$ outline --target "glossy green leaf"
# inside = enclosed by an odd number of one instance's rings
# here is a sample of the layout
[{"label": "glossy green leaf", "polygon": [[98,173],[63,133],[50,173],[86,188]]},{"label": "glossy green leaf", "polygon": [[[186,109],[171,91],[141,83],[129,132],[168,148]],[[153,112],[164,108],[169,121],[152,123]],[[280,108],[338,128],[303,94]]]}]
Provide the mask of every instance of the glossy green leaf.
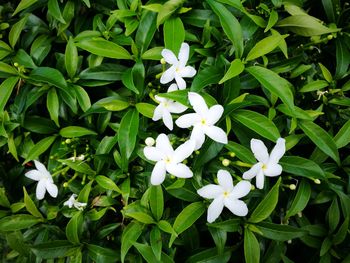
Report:
[{"label": "glossy green leaf", "polygon": [[26,159],[23,163],[27,163],[28,161],[35,160],[43,153],[52,145],[56,138],[56,136],[50,136],[45,138],[44,138],[34,145],[30,150]]},{"label": "glossy green leaf", "polygon": [[105,176],[100,175],[95,178],[95,179],[98,184],[103,188],[108,190],[112,190],[117,192],[121,194],[122,192],[118,186],[109,178]]},{"label": "glossy green leaf", "polygon": [[66,234],[67,238],[70,242],[74,244],[78,244],[80,243],[79,234],[81,230],[83,222],[83,216],[81,211],[77,211],[69,221],[66,227]]},{"label": "glossy green leaf", "polygon": [[200,91],[204,88],[211,84],[215,84],[219,83],[219,82],[222,77],[223,71],[220,67],[214,66],[209,66],[199,71],[194,78],[191,87],[191,91],[195,92],[199,92]]},{"label": "glossy green leaf", "polygon": [[307,233],[306,231],[293,226],[278,224],[276,224],[268,222],[262,222],[254,226],[258,229],[259,233],[260,234],[264,237],[274,240],[279,241],[285,241],[290,240],[301,237],[306,235]]},{"label": "glossy green leaf", "polygon": [[142,12],[141,21],[140,19],[140,24],[136,32],[135,38],[135,42],[136,44],[139,48],[141,54],[143,54],[148,48],[151,42],[156,31],[156,13],[149,11],[144,11],[146,12]]},{"label": "glossy green leaf", "polygon": [[14,16],[21,11],[29,7],[38,1],[39,0],[21,0],[17,7],[16,8],[13,14],[11,15]]},{"label": "glossy green leaf", "polygon": [[164,23],[163,30],[165,48],[169,49],[169,50],[173,51],[174,54],[177,55],[180,49],[182,43],[184,42],[185,38],[185,31],[184,26],[180,18],[178,17],[176,18],[167,19]]},{"label": "glossy green leaf", "polygon": [[[68,160],[66,159],[64,160],[58,159],[59,162],[63,163],[72,169],[83,174],[92,175],[92,176],[96,174],[97,173],[93,170],[91,168],[87,163],[79,161]],[[87,201],[83,201],[86,202],[88,202]],[[85,200],[85,198],[83,199]]]},{"label": "glossy green leaf", "polygon": [[269,30],[277,23],[278,19],[278,12],[274,10],[271,10],[269,18],[268,23],[264,31],[265,33]]},{"label": "glossy green leaf", "polygon": [[229,68],[225,74],[218,83],[219,84],[221,84],[228,80],[233,78],[237,76],[241,73],[242,73],[245,67],[241,60],[240,59],[236,59],[232,61]]},{"label": "glossy green leaf", "polygon": [[61,129],[59,133],[62,137],[69,138],[80,137],[90,135],[97,135],[97,133],[96,132],[91,130],[84,127],[74,126],[69,126]]},{"label": "glossy green leaf", "polygon": [[26,187],[23,187],[24,197],[24,201],[27,211],[33,215],[34,216],[38,218],[44,219],[42,215],[37,208],[35,204],[28,194],[25,188]]},{"label": "glossy green leaf", "polygon": [[58,127],[60,126],[59,123],[59,107],[60,107],[59,103],[59,99],[55,88],[51,88],[48,93],[47,96],[47,108],[50,115],[50,117],[55,123]]},{"label": "glossy green leaf", "polygon": [[325,177],[324,171],[320,168],[320,166],[313,161],[302,157],[296,156],[283,156],[279,163],[283,166],[283,171],[294,175],[300,176],[311,179],[311,180],[318,179],[324,179]]},{"label": "glossy green leaf", "polygon": [[344,147],[350,143],[350,120],[348,120],[341,128],[336,135],[335,135],[333,139],[338,149]]},{"label": "glossy green leaf", "polygon": [[53,240],[55,241],[50,241],[42,242],[31,247],[31,249],[36,256],[43,259],[51,259],[65,257],[69,252],[70,251],[74,250],[75,248],[69,241],[65,240]]},{"label": "glossy green leaf", "polygon": [[184,0],[170,0],[166,2],[160,7],[157,18],[157,28],[162,24],[174,13],[175,13],[178,8],[181,7],[184,2]]},{"label": "glossy green leaf", "polygon": [[0,231],[2,232],[15,231],[29,228],[43,221],[39,218],[31,215],[25,214],[17,214],[15,215],[8,216],[0,219]]},{"label": "glossy green leaf", "polygon": [[142,225],[138,223],[133,221],[134,222],[129,223],[125,229],[124,230],[121,239],[121,261],[124,262],[125,257],[127,253],[132,246],[137,240],[141,234],[142,232],[143,227]]},{"label": "glossy green leaf", "polygon": [[315,81],[309,82],[298,91],[301,92],[306,92],[317,91],[329,86],[328,82],[324,80],[317,80]]},{"label": "glossy green leaf", "polygon": [[148,118],[152,118],[153,116],[154,111],[156,107],[155,105],[147,103],[137,103],[135,106],[138,112],[144,116]]},{"label": "glossy green leaf", "polygon": [[287,211],[285,217],[288,218],[295,215],[303,210],[307,205],[311,196],[311,188],[309,183],[305,180],[301,180],[299,184],[298,185],[298,189],[293,201],[290,206],[290,207]]},{"label": "glossy green leaf", "polygon": [[6,104],[10,97],[13,90],[19,79],[18,77],[10,77],[3,81],[0,85],[0,92],[1,96],[0,99],[0,113],[3,112],[4,109]]},{"label": "glossy green leaf", "polygon": [[78,65],[78,52],[74,42],[73,38],[69,38],[69,39],[66,46],[65,55],[65,66],[68,74],[71,79],[74,77],[77,71]]},{"label": "glossy green leaf", "polygon": [[15,24],[12,27],[9,33],[9,42],[12,48],[14,48],[19,38],[22,31],[23,31],[28,19],[28,15],[25,15],[24,17]]},{"label": "glossy green leaf", "polygon": [[150,189],[149,201],[150,205],[151,211],[155,219],[158,221],[162,218],[164,207],[164,201],[162,187],[160,186],[152,186]]},{"label": "glossy green leaf", "polygon": [[277,35],[272,35],[263,39],[256,43],[254,47],[251,49],[246,58],[246,61],[250,61],[265,55],[272,52],[275,48],[277,48],[285,36]]},{"label": "glossy green leaf", "polygon": [[36,82],[42,82],[59,88],[63,90],[67,89],[67,84],[61,72],[56,69],[48,67],[39,67],[35,69],[34,69],[29,76],[31,80],[35,81]]},{"label": "glossy green leaf", "polygon": [[253,232],[250,231],[249,228],[246,228],[244,232],[244,251],[245,261],[248,263],[259,263],[260,261],[260,246],[258,241]]},{"label": "glossy green leaf", "polygon": [[58,0],[48,0],[48,8],[49,14],[53,16],[56,19],[62,23],[66,23],[62,15],[59,5]]}]

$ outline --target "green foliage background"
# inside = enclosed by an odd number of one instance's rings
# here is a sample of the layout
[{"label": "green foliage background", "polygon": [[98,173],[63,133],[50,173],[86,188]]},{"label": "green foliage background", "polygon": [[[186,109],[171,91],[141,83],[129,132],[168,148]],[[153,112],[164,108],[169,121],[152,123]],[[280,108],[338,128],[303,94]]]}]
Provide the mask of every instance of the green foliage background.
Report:
[{"label": "green foliage background", "polygon": [[[0,10],[0,238],[1,262],[158,262],[349,262],[350,170],[350,117],[349,79],[350,45],[350,4],[340,0],[265,0],[147,1],[131,0],[23,0],[19,1],[1,1]],[[189,89],[162,95],[187,104],[187,91],[195,91],[204,96],[208,104],[223,104],[225,111],[220,126],[229,133],[229,144],[225,146],[207,139],[201,151],[189,158],[188,163],[194,173],[194,178],[185,180],[168,177],[162,186],[152,187],[149,180],[153,165],[143,157],[144,138],[167,131],[163,124],[151,120],[156,103],[151,99],[157,94],[166,92],[168,86],[160,86],[159,79],[163,69],[160,52],[165,47],[177,53],[184,40],[192,47],[189,64],[197,68],[197,75],[186,83]],[[247,170],[243,163],[253,164],[255,160],[249,149],[250,138],[261,138],[271,148],[279,136],[287,140],[287,152],[281,161],[283,172],[279,179],[271,178],[263,190],[253,190],[245,200],[249,209],[248,217],[239,218],[225,210],[215,223],[207,224],[205,214],[208,203],[196,193],[196,189],[213,182],[218,169],[227,169],[238,178]],[[57,199],[47,196],[42,202],[35,199],[35,183],[23,176],[32,166],[32,160],[39,160],[47,165],[59,190]],[[62,206],[72,193],[77,193],[79,201],[89,203],[83,212]],[[176,146],[187,137],[186,131],[176,128],[171,134],[172,141]],[[221,165],[224,158],[231,160],[229,167]],[[73,161],[68,158],[82,156],[84,161]]]}]

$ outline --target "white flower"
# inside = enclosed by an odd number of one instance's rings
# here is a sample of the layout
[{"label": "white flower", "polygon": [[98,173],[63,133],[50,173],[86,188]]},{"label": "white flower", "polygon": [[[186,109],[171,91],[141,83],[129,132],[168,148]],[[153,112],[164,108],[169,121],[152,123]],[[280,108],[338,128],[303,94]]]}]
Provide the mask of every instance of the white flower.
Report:
[{"label": "white flower", "polygon": [[159,185],[164,181],[166,173],[167,172],[177,177],[182,178],[189,178],[193,176],[193,174],[189,167],[182,163],[182,161],[190,156],[194,150],[195,143],[190,140],[181,145],[174,151],[167,136],[165,134],[161,134],[156,138],[156,147],[150,147],[146,146],[144,149],[144,154],[146,158],[152,161],[156,162],[151,175],[151,185]]},{"label": "white flower", "polygon": [[73,157],[68,158],[68,160],[72,160],[74,163],[77,159],[79,161],[83,161],[85,158],[86,157],[82,154],[77,157],[73,156]]},{"label": "white flower", "polygon": [[70,208],[74,207],[75,208],[81,211],[82,211],[87,204],[88,203],[83,203],[79,202],[76,200],[74,199],[78,196],[76,194],[72,194],[70,198],[65,202],[64,201],[64,205],[69,207]]},{"label": "white flower", "polygon": [[282,167],[278,163],[281,158],[285,152],[285,141],[283,138],[279,138],[274,148],[269,156],[267,149],[265,145],[261,140],[255,139],[251,139],[251,149],[255,157],[258,161],[258,163],[254,164],[251,169],[247,171],[243,174],[243,178],[249,180],[256,177],[256,187],[263,190],[264,184],[264,176],[272,177],[280,175],[282,172]]},{"label": "white flower", "polygon": [[147,137],[145,140],[145,144],[148,146],[153,146],[155,144],[155,140],[151,137]]},{"label": "white flower", "polygon": [[214,199],[208,208],[207,221],[210,223],[214,222],[219,216],[223,210],[224,206],[228,208],[232,213],[238,216],[243,216],[247,215],[248,211],[247,205],[242,201],[237,199],[244,197],[251,191],[251,186],[250,182],[246,181],[241,181],[235,186],[233,186],[232,178],[229,172],[225,170],[219,170],[217,174],[218,181],[219,185],[211,184],[205,186],[197,190],[197,193],[202,197],[210,199]]},{"label": "white flower", "polygon": [[[173,122],[172,118],[171,113],[180,113],[184,112],[187,108],[186,106],[182,105],[182,104],[169,99],[163,98],[156,95],[155,98],[160,104],[155,108],[152,120],[156,121],[162,118],[163,121],[165,125],[169,130],[173,130]],[[169,86],[168,92],[174,91],[178,89],[176,84],[173,84]]]},{"label": "white flower", "polygon": [[51,174],[41,162],[34,160],[35,166],[37,170],[32,170],[25,173],[25,176],[33,180],[38,181],[37,187],[36,190],[36,198],[41,201],[44,197],[47,189],[49,194],[53,197],[57,197],[58,192],[58,188],[57,187],[54,183]]},{"label": "white flower", "polygon": [[209,110],[203,98],[203,97],[198,94],[193,92],[189,92],[188,95],[189,101],[196,113],[186,114],[180,117],[176,121],[176,125],[182,128],[188,128],[193,126],[193,128],[190,139],[195,140],[196,144],[195,150],[198,150],[203,144],[205,139],[205,135],[211,138],[211,139],[220,143],[227,144],[228,142],[227,136],[225,132],[220,128],[213,125],[218,121],[222,115],[224,110],[221,105],[214,105]]},{"label": "white flower", "polygon": [[163,49],[161,53],[166,62],[173,65],[163,73],[160,79],[161,84],[165,84],[171,82],[174,78],[180,90],[186,89],[186,83],[183,78],[192,77],[196,74],[196,70],[190,66],[186,66],[189,56],[189,45],[186,43],[182,43],[177,59],[175,55],[172,51],[167,49]]}]

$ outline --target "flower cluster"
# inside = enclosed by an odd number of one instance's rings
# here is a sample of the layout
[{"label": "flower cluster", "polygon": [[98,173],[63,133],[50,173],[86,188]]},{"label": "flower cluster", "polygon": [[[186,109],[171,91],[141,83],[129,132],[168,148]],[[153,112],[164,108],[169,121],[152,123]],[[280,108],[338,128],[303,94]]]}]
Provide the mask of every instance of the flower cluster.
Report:
[{"label": "flower cluster", "polygon": [[[194,92],[188,92],[188,100],[194,111],[194,112],[181,115],[174,123],[180,128],[192,128],[189,140],[184,143],[174,150],[166,134],[162,133],[155,139],[155,147],[153,138],[146,138],[146,146],[143,151],[146,158],[155,163],[151,176],[151,184],[156,186],[164,182],[167,172],[179,178],[189,178],[193,176],[193,173],[189,167],[182,162],[191,155],[193,151],[198,150],[202,147],[206,136],[215,141],[224,144],[228,144],[228,138],[225,132],[219,127],[215,125],[223,115],[224,109],[222,105],[214,105],[209,108],[203,97],[199,94]],[[262,141],[255,139],[251,139],[251,149],[258,162],[243,174],[243,179],[234,186],[232,177],[228,171],[224,170],[219,170],[217,175],[218,185],[210,184],[198,189],[197,193],[204,198],[214,199],[208,208],[207,221],[210,223],[216,221],[225,206],[234,214],[238,216],[243,216],[247,215],[248,211],[247,205],[239,199],[245,196],[250,192],[251,184],[248,180],[256,177],[256,187],[260,189],[264,188],[264,182],[265,176],[271,177],[280,175],[282,172],[282,168],[278,163],[285,151],[285,139],[279,138],[275,147],[269,156],[266,147]],[[189,56],[189,44],[183,43],[181,47],[177,58],[173,52],[167,49],[162,50],[162,55],[165,61],[171,65],[161,76],[160,81],[164,85],[175,79],[176,83],[171,84],[168,89],[169,92],[186,89],[186,83],[183,78],[192,77],[196,74],[196,70],[190,66],[186,66]],[[172,113],[179,114],[186,111],[187,107],[178,102],[157,96],[154,97],[159,104],[154,111],[152,120],[156,121],[162,119],[164,124],[169,130],[173,130],[173,122]]]}]

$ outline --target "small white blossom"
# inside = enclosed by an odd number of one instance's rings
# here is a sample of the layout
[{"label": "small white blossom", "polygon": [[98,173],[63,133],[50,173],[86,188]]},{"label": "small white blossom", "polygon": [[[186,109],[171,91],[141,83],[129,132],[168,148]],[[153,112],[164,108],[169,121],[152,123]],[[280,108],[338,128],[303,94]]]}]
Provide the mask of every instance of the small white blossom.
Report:
[{"label": "small white blossom", "polygon": [[156,140],[156,146],[152,147],[146,146],[144,149],[144,154],[146,158],[152,161],[156,162],[151,175],[151,185],[160,185],[165,179],[166,172],[180,178],[189,178],[193,176],[193,174],[189,167],[182,163],[181,162],[190,156],[194,150],[195,143],[190,140],[186,142],[181,145],[174,151],[171,145],[168,137],[164,134],[160,134]]},{"label": "small white blossom", "polygon": [[68,160],[72,160],[74,163],[77,159],[79,161],[83,161],[85,158],[86,157],[82,154],[76,157],[77,156],[75,156],[68,158]]},{"label": "small white blossom", "polygon": [[58,188],[57,187],[54,183],[51,174],[41,162],[34,160],[34,163],[37,170],[32,170],[25,173],[25,176],[33,180],[38,181],[37,187],[36,190],[36,198],[41,201],[44,197],[47,190],[52,197],[57,197],[58,192]]},{"label": "small white blossom", "polygon": [[178,56],[178,59],[172,51],[167,49],[163,49],[161,54],[166,62],[173,65],[165,71],[160,78],[160,83],[165,84],[171,82],[174,78],[180,90],[186,89],[186,83],[183,78],[193,77],[196,73],[196,70],[190,66],[186,66],[189,56],[189,45],[186,43],[182,43]]},{"label": "small white blossom", "polygon": [[210,199],[214,199],[208,208],[207,221],[210,223],[214,222],[220,215],[225,205],[232,213],[238,216],[243,216],[247,215],[248,211],[247,205],[239,199],[245,196],[250,192],[251,188],[250,182],[246,181],[241,181],[234,187],[232,178],[229,172],[225,170],[219,170],[217,174],[218,181],[219,185],[211,184],[205,186],[197,190],[197,193],[202,197]]},{"label": "small white blossom", "polygon": [[151,147],[152,146],[155,144],[155,140],[151,137],[147,137],[145,141],[145,143],[146,145]]},{"label": "small white blossom", "polygon": [[277,142],[270,155],[269,156],[267,148],[261,140],[256,139],[252,139],[250,145],[251,145],[251,149],[254,155],[258,162],[252,166],[250,170],[246,171],[243,175],[243,178],[249,180],[256,177],[256,187],[263,190],[264,184],[264,180],[265,176],[272,177],[279,176],[282,172],[282,167],[278,163],[280,159],[281,159],[285,152],[285,140],[282,138],[278,138]]},{"label": "small white blossom", "polygon": [[[156,95],[155,98],[160,104],[155,108],[152,120],[156,121],[162,118],[163,121],[165,125],[169,130],[173,130],[173,120],[171,114],[172,113],[180,113],[184,112],[187,108],[187,107],[175,101],[165,98],[160,97]],[[174,91],[178,89],[176,84],[173,84],[169,86],[168,92]]]},{"label": "small white blossom", "polygon": [[81,211],[82,211],[87,204],[88,203],[83,203],[79,202],[75,199],[77,196],[76,194],[72,194],[70,198],[65,202],[64,201],[64,206],[68,206],[70,208],[74,207],[75,208]]},{"label": "small white blossom", "polygon": [[180,117],[176,121],[176,125],[181,128],[188,128],[193,126],[193,128],[190,139],[195,141],[196,145],[195,150],[198,150],[203,144],[205,139],[205,135],[211,138],[211,139],[220,143],[227,144],[228,140],[226,133],[220,128],[214,125],[217,121],[218,122],[222,115],[224,110],[221,105],[214,105],[208,109],[207,105],[203,97],[198,94],[194,92],[189,92],[188,96],[190,103],[193,107],[195,113],[186,114]]}]

